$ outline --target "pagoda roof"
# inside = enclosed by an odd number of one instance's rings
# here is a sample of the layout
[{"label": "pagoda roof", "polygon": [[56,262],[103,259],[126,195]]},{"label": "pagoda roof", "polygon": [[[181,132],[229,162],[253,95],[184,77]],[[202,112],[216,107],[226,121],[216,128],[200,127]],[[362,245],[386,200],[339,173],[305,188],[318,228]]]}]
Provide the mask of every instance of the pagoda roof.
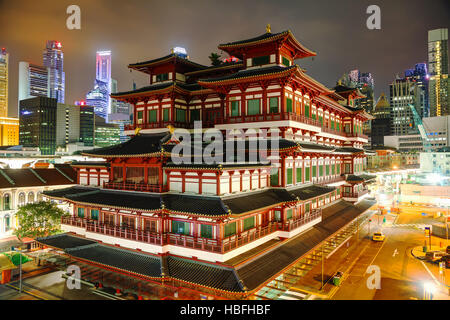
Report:
[{"label": "pagoda roof", "polygon": [[142,134],[137,134],[127,141],[120,144],[107,147],[90,150],[86,152],[82,152],[83,155],[106,158],[115,157],[135,157],[154,156],[163,154],[165,151],[163,146],[169,139],[171,135],[165,131],[164,133]]},{"label": "pagoda roof", "polygon": [[217,66],[210,66],[200,70],[197,70],[185,73],[185,76],[191,76],[211,73],[224,70],[231,69],[240,68],[244,67],[244,65],[243,61],[238,61],[236,62],[229,62],[223,63]]},{"label": "pagoda roof", "polygon": [[352,147],[340,147],[335,149],[334,152],[343,153],[353,153],[351,154],[358,153],[364,153],[365,151],[366,150]]},{"label": "pagoda roof", "polygon": [[[123,248],[119,248],[99,243],[99,242],[67,234],[59,234],[59,235],[36,239],[39,243],[63,250],[68,255],[76,259],[111,269],[115,269],[124,272],[151,279],[160,280],[163,278],[176,280],[213,289],[230,293],[239,294],[244,293],[244,286],[240,281],[234,269],[223,265],[176,256],[170,255],[156,255]],[[70,242],[70,246],[66,245]]]},{"label": "pagoda roof", "polygon": [[175,91],[185,94],[196,93],[199,91],[210,90],[202,88],[199,84],[195,83],[187,84],[179,82],[173,81],[167,81],[169,82],[158,83],[148,86],[143,87],[138,89],[124,92],[120,92],[112,94],[111,95],[112,98],[123,100],[127,98],[133,98],[146,95],[150,93],[155,94],[165,93]]},{"label": "pagoda roof", "polygon": [[188,67],[191,71],[203,69],[208,68],[205,66],[182,57],[174,53],[168,55],[158,58],[128,65],[129,68],[132,69],[143,72],[148,73],[148,68],[154,67],[160,65],[168,63],[173,63],[182,64]]},{"label": "pagoda roof", "polygon": [[237,51],[239,49],[262,45],[270,43],[277,42],[289,43],[293,47],[294,51],[295,49],[293,58],[296,59],[314,56],[316,55],[316,53],[308,49],[301,44],[294,36],[290,30],[286,30],[278,33],[267,32],[259,36],[243,40],[220,44],[218,48],[235,56],[240,57],[240,55]]},{"label": "pagoda roof", "polygon": [[237,80],[244,80],[253,81],[266,78],[267,77],[281,77],[286,76],[292,74],[300,68],[296,65],[288,67],[282,67],[277,65],[275,66],[263,67],[259,68],[242,70],[232,74],[220,77],[204,79],[199,79],[198,82],[200,85],[205,86],[213,84],[213,85],[217,84],[218,85],[222,84],[233,83]]},{"label": "pagoda roof", "polygon": [[338,84],[337,86],[333,88],[336,93],[346,98],[350,95],[352,94],[356,98],[363,98],[367,97],[363,94],[361,92],[358,88],[349,87],[341,84]]},{"label": "pagoda roof", "polygon": [[233,195],[226,195],[226,196],[179,194],[169,193],[159,194],[143,192],[133,192],[95,188],[89,188],[73,187],[71,193],[70,189],[45,191],[44,193],[47,197],[54,198],[84,205],[88,205],[135,211],[153,212],[163,210],[168,210],[172,214],[189,215],[216,218],[227,217],[231,215],[238,215],[286,203],[303,201],[331,192],[334,188],[311,185],[306,187],[286,188],[272,188]]}]

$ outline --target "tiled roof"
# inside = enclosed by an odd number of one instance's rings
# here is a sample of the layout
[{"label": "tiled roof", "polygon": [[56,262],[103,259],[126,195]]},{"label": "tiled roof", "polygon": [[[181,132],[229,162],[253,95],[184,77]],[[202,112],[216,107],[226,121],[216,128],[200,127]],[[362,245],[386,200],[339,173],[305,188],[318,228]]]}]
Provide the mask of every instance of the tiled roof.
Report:
[{"label": "tiled roof", "polygon": [[290,71],[296,70],[299,66],[295,65],[288,67],[282,67],[277,65],[275,66],[264,67],[246,70],[242,70],[232,74],[221,77],[212,78],[204,79],[200,79],[198,80],[200,84],[205,83],[209,83],[220,82],[230,80],[240,79],[253,77],[267,75],[273,75],[285,72]]},{"label": "tiled roof", "polygon": [[75,187],[44,192],[45,195],[51,198],[66,199],[77,203],[118,208],[130,210],[156,211],[164,208],[170,211],[182,214],[194,215],[212,217],[217,217],[226,216],[230,214],[240,214],[276,205],[287,202],[298,201],[297,197],[301,200],[306,200],[333,191],[335,188],[330,188],[318,186],[308,186],[294,189],[274,188],[253,192],[221,197],[215,196],[163,193],[165,194],[154,194],[143,192],[130,192],[124,191],[93,188]]},{"label": "tiled roof", "polygon": [[90,167],[110,167],[110,163],[105,161],[75,161],[71,163],[71,166]]},{"label": "tiled roof", "polygon": [[23,168],[19,169],[0,169],[0,188],[8,188],[15,187],[13,188],[40,186],[62,185],[75,184],[76,182],[76,172],[69,166],[60,166],[56,168],[40,169]]},{"label": "tiled roof", "polygon": [[[275,249],[238,269],[237,274],[249,290],[253,290],[265,282],[273,277],[282,270],[300,258],[318,244],[353,220],[375,203],[362,201],[356,206],[344,201],[341,201],[323,210],[323,220],[310,229]],[[326,214],[330,210],[336,211],[331,215]]]},{"label": "tiled roof", "polygon": [[355,175],[351,174],[350,174],[346,177],[346,181],[353,181],[355,182],[360,181],[364,181],[365,179],[360,176]]},{"label": "tiled roof", "polygon": [[218,197],[205,197],[204,195],[194,196],[196,195],[174,194],[162,194],[162,200],[166,209],[176,212],[206,216],[221,216],[229,214],[223,204],[222,200]]},{"label": "tiled roof", "polygon": [[167,259],[167,266],[170,277],[187,282],[201,285],[207,287],[214,288],[230,292],[244,292],[243,287],[233,269],[211,264],[170,256]]},{"label": "tiled roof", "polygon": [[67,249],[66,252],[71,256],[103,265],[145,276],[153,278],[161,278],[161,258],[156,256],[113,247],[96,243],[90,245],[82,246],[75,248]]},{"label": "tiled roof", "polygon": [[196,63],[188,59],[181,57],[175,53],[171,53],[171,54],[158,58],[141,62],[135,63],[128,66],[130,68],[136,68],[145,66],[152,65],[162,62],[169,61],[173,59],[174,60],[178,63],[188,64],[201,69],[206,68],[206,66]]},{"label": "tiled roof", "polygon": [[226,46],[231,46],[245,44],[271,39],[275,39],[281,36],[287,35],[289,31],[286,31],[288,30],[277,33],[265,33],[259,36],[243,40],[220,44],[219,47]]},{"label": "tiled roof", "polygon": [[269,189],[258,192],[245,194],[240,194],[236,196],[227,197],[223,199],[223,203],[231,210],[232,214],[240,214],[253,211],[264,208],[277,205],[286,202],[294,201],[295,199],[291,194],[284,189]]},{"label": "tiled roof", "polygon": [[313,143],[305,142],[298,142],[298,143],[302,149],[308,149],[326,151],[332,151],[336,148],[329,146],[321,145]]},{"label": "tiled roof", "polygon": [[97,243],[95,241],[91,240],[74,236],[67,234],[58,234],[50,236],[46,237],[38,238],[36,240],[41,243],[48,246],[63,250],[77,247],[84,246]]},{"label": "tiled roof", "polygon": [[119,92],[111,94],[112,97],[118,97],[120,96],[132,94],[145,92],[152,91],[160,90],[165,89],[169,87],[173,86],[174,83],[172,82],[166,82],[162,83],[158,83],[148,86],[147,86],[134,90],[122,92]]},{"label": "tiled roof", "polygon": [[331,192],[335,190],[337,188],[317,185],[311,185],[311,186],[293,189],[290,189],[288,192],[297,197],[301,200],[306,200],[320,196]]},{"label": "tiled roof", "polygon": [[364,151],[366,150],[357,148],[349,147],[340,147],[342,148],[337,148],[333,151],[337,152],[352,153],[366,152]]},{"label": "tiled roof", "polygon": [[86,155],[104,157],[131,156],[137,157],[140,156],[152,155],[157,154],[161,152],[162,145],[167,138],[171,135],[167,133],[159,133],[155,134],[140,134],[136,135],[127,141],[116,145],[103,148],[94,149],[81,154]]}]

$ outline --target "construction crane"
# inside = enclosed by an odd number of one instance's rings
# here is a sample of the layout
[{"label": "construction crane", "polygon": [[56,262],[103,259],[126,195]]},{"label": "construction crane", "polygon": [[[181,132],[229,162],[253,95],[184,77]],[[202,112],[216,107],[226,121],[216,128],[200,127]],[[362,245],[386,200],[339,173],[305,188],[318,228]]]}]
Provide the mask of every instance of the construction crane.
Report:
[{"label": "construction crane", "polygon": [[415,124],[418,129],[423,141],[423,146],[424,152],[432,152],[432,146],[430,142],[427,134],[427,130],[426,130],[424,125],[422,119],[418,113],[414,105],[410,104],[407,105],[411,108],[411,110],[413,115],[414,121]]}]

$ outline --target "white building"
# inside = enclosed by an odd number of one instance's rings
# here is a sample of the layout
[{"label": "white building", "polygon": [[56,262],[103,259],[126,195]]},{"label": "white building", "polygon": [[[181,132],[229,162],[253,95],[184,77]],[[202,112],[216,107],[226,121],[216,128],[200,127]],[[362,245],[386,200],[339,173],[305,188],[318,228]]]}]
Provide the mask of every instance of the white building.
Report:
[{"label": "white building", "polygon": [[420,153],[420,168],[422,172],[437,173],[444,175],[450,175],[450,148],[444,148],[443,152],[434,152]]},{"label": "white building", "polygon": [[76,184],[76,172],[68,165],[56,165],[51,169],[33,169],[29,168],[19,169],[0,169],[0,239],[11,236],[13,233],[14,228],[18,227],[18,223],[15,216],[17,211],[20,206],[42,200],[42,192],[45,191],[71,186]]}]

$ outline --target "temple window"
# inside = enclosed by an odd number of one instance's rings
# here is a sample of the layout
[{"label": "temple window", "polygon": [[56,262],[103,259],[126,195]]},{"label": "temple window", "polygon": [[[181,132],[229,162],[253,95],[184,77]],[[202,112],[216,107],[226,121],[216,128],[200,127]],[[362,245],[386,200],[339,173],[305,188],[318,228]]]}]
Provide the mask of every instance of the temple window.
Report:
[{"label": "temple window", "polygon": [[148,184],[159,184],[159,168],[157,167],[149,167],[148,170]]},{"label": "temple window", "polygon": [[176,121],[179,122],[186,122],[186,110],[182,109],[178,109],[177,107],[176,111],[176,115],[175,113],[176,119]]},{"label": "temple window", "polygon": [[323,125],[323,118],[320,114],[319,116],[318,119],[319,117],[319,121],[321,125],[322,127]]},{"label": "temple window", "polygon": [[94,220],[98,220],[99,214],[99,210],[95,209],[91,209],[91,219]]},{"label": "temple window", "polygon": [[310,203],[306,203],[305,206],[305,213],[309,213],[310,211]]},{"label": "temple window", "polygon": [[269,113],[279,113],[278,97],[272,97],[270,98],[269,99]]},{"label": "temple window", "polygon": [[154,123],[158,122],[157,114],[157,110],[155,109],[153,110],[149,110],[148,113],[148,122],[150,123]]},{"label": "temple window", "polygon": [[244,219],[243,224],[243,230],[245,231],[251,229],[255,227],[255,216]]},{"label": "temple window", "polygon": [[114,216],[113,214],[105,213],[104,216],[104,224],[108,225],[112,227],[115,225],[114,220]]},{"label": "temple window", "polygon": [[165,108],[164,110],[163,108],[163,121],[169,121],[170,119],[170,110],[169,108]]},{"label": "temple window", "polygon": [[319,168],[319,176],[322,177],[323,175],[323,165],[320,165]]},{"label": "temple window", "polygon": [[137,124],[142,124],[143,120],[143,111],[138,111],[137,114]]},{"label": "temple window", "polygon": [[167,73],[163,73],[165,74],[160,74],[156,75],[156,82],[160,82],[165,81],[169,79],[169,74]]},{"label": "temple window", "polygon": [[196,121],[200,120],[200,110],[198,109],[192,109],[194,110],[190,110],[190,121],[192,124],[195,120]]},{"label": "temple window", "polygon": [[123,182],[123,168],[121,167],[113,167],[113,182]]},{"label": "temple window", "polygon": [[236,234],[236,222],[231,222],[233,223],[226,224],[224,228],[224,237],[228,237]]},{"label": "temple window", "polygon": [[286,212],[286,220],[292,219],[293,215],[293,209],[291,208],[292,209],[287,209]]},{"label": "temple window", "polygon": [[291,66],[290,65],[290,60],[285,57],[282,57],[282,64],[286,66],[287,67]]},{"label": "temple window", "polygon": [[252,60],[252,65],[255,66],[263,65],[271,63],[270,62],[270,56],[260,56],[258,57],[254,57]]},{"label": "temple window", "polygon": [[286,110],[287,112],[291,112],[293,111],[292,100],[293,99],[287,98],[286,101]]},{"label": "temple window", "polygon": [[308,119],[310,116],[310,109],[309,105],[306,104],[305,106],[305,110],[304,114]]},{"label": "temple window", "polygon": [[310,169],[311,168],[307,167],[305,169],[305,181],[308,181],[306,182],[310,181]]},{"label": "temple window", "polygon": [[301,167],[297,167],[296,170],[296,181],[297,183],[302,182],[302,169]]},{"label": "temple window", "polygon": [[172,221],[172,233],[174,233],[184,235],[189,235],[190,233],[190,225],[188,222],[176,221]]},{"label": "temple window", "polygon": [[249,99],[251,100],[247,100],[247,115],[255,115],[260,114],[260,99]]},{"label": "temple window", "polygon": [[279,222],[281,222],[281,211],[279,210],[274,210],[274,221]]},{"label": "temple window", "polygon": [[279,181],[278,168],[273,168],[272,170],[275,172],[271,172],[270,181],[270,185],[273,186],[277,186],[279,185]]},{"label": "temple window", "polygon": [[78,208],[77,213],[78,217],[80,218],[84,218],[84,208]]},{"label": "temple window", "polygon": [[133,217],[122,216],[122,222],[121,227],[124,228],[134,229],[135,227],[135,218]]},{"label": "temple window", "polygon": [[231,104],[231,116],[239,116],[239,101],[232,101]]},{"label": "temple window", "polygon": [[211,239],[213,238],[212,233],[212,225],[208,225],[202,224],[201,227],[201,233],[200,233],[202,238],[207,238]]},{"label": "temple window", "polygon": [[144,230],[150,232],[157,232],[157,222],[153,220],[145,219],[144,222]]},{"label": "temple window", "polygon": [[288,168],[286,171],[286,184],[289,185],[293,184],[293,170],[292,168]]},{"label": "temple window", "polygon": [[144,183],[144,167],[126,167],[126,182],[129,183]]},{"label": "temple window", "polygon": [[316,166],[312,166],[312,177],[315,178],[317,177],[317,167]]}]

